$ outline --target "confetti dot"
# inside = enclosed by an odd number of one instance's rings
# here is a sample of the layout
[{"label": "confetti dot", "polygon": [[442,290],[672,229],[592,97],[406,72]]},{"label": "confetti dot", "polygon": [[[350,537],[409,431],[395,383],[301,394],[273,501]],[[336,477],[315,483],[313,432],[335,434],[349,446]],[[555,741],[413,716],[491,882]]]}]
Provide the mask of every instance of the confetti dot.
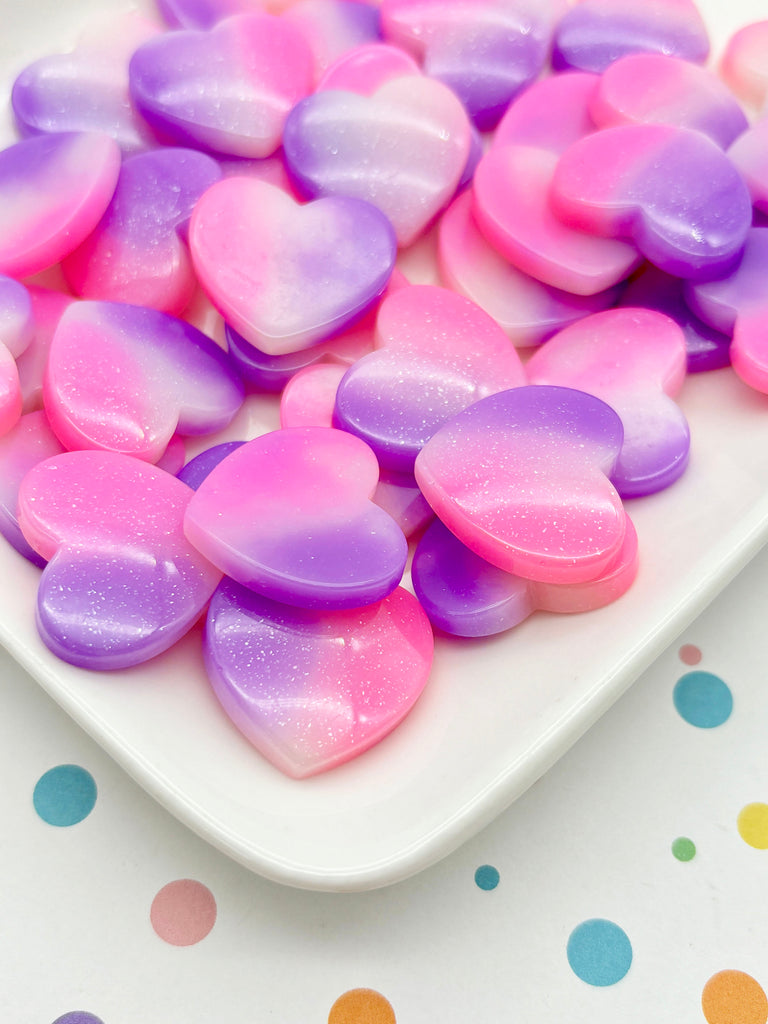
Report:
[{"label": "confetti dot", "polygon": [[158,936],[167,943],[178,946],[188,946],[199,942],[209,934],[216,920],[217,910],[215,899],[209,889],[201,883],[190,879],[181,879],[167,884],[157,894],[152,903],[150,914],[151,924]]},{"label": "confetti dot", "polygon": [[379,993],[370,989],[362,988],[348,991],[338,998],[331,1008],[328,1019],[328,1024],[397,1024],[393,1008],[386,998]]},{"label": "confetti dot", "polygon": [[90,773],[79,765],[65,764],[51,769],[41,776],[35,786],[33,794],[33,805],[40,818],[49,824],[61,827],[70,826],[80,822],[89,815],[95,805],[97,793],[95,781]]},{"label": "confetti dot", "polygon": [[603,919],[590,919],[577,926],[570,935],[567,946],[567,957],[572,970],[582,980],[590,985],[603,987],[615,984],[625,976],[632,962],[632,946],[626,934],[616,923]]},{"label": "confetti dot", "polygon": [[495,889],[499,885],[500,876],[498,870],[494,867],[490,865],[482,865],[476,869],[474,878],[477,885],[480,889],[488,891]]},{"label": "confetti dot", "polygon": [[686,644],[680,647],[678,654],[681,661],[687,665],[698,665],[702,659],[702,652],[697,646],[690,644]]},{"label": "confetti dot", "polygon": [[754,978],[743,972],[735,970],[724,970],[711,977],[704,987],[702,994],[702,1009],[708,1024],[765,1024],[768,1020],[768,999],[763,989]]},{"label": "confetti dot", "polygon": [[756,802],[747,805],[740,811],[737,821],[738,831],[742,838],[748,845],[761,850],[768,849],[768,804]]},{"label": "confetti dot", "polygon": [[89,1012],[83,1011],[71,1011],[57,1018],[52,1024],[103,1024],[102,1020]]},{"label": "confetti dot", "polygon": [[679,679],[673,691],[673,701],[678,712],[685,721],[694,726],[707,729],[722,725],[730,716],[733,706],[733,699],[730,689],[721,678],[708,672],[695,671],[686,674]]},{"label": "confetti dot", "polygon": [[685,862],[692,860],[695,856],[696,852],[696,848],[694,842],[686,837],[678,837],[673,842],[671,846],[672,853],[677,860]]}]

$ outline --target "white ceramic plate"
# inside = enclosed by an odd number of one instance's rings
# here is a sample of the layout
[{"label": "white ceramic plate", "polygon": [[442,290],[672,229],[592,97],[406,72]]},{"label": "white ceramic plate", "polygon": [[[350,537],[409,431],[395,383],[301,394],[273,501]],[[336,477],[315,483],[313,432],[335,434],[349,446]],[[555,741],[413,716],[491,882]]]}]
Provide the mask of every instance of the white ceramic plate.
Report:
[{"label": "white ceramic plate", "polygon": [[[624,598],[604,610],[571,617],[537,614],[509,634],[484,642],[439,639],[433,676],[417,707],[389,738],[355,761],[314,779],[293,782],[268,765],[228,721],[209,690],[199,659],[199,634],[193,634],[179,648],[139,669],[111,674],[86,673],[55,660],[38,640],[33,621],[37,571],[6,546],[0,548],[0,640],[28,671],[144,788],[190,828],[251,870],[293,886],[328,890],[365,890],[400,880],[444,856],[506,808],[576,741],[725,585],[768,538],[768,398],[748,390],[728,369],[687,380],[681,401],[693,434],[691,466],[682,480],[662,494],[632,502],[630,511],[639,533],[642,567],[636,584]],[[67,48],[90,13],[105,10],[105,0],[30,0],[11,9],[2,40],[3,81],[35,56]],[[701,6],[716,39],[723,40],[739,25],[768,15],[758,2],[709,0]],[[273,425],[275,412],[269,401],[255,401],[239,422],[252,434]]]}]

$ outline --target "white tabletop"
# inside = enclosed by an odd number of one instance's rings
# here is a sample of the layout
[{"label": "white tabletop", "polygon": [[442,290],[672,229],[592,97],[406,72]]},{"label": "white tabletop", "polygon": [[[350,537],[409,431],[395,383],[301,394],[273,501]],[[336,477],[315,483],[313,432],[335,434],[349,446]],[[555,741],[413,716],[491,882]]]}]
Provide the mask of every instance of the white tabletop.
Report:
[{"label": "white tabletop", "polygon": [[[3,909],[0,937],[5,1021],[49,1024],[74,1010],[87,1011],[105,1024],[273,1021],[283,1024],[391,1024],[387,1002],[399,1024],[510,1020],[612,1023],[657,1018],[682,1022],[703,1021],[702,994],[708,991],[710,1024],[762,1021],[761,994],[768,990],[768,927],[765,910],[767,851],[749,844],[739,831],[739,816],[747,805],[768,803],[768,767],[765,756],[768,692],[764,680],[768,558],[765,550],[564,758],[491,826],[436,866],[394,886],[362,894],[322,894],[284,887],[247,872],[192,834],[151,800],[9,659],[3,657],[0,678],[5,712],[0,725]],[[616,983],[596,985],[577,976],[566,954],[572,932],[595,918],[620,927],[632,948],[631,967]],[[73,825],[50,825],[36,812],[32,794],[43,774],[60,765],[77,765],[91,775],[98,791],[92,811]],[[693,671],[719,677],[732,693],[733,711],[721,725],[704,729],[686,721],[672,698],[679,679]],[[768,846],[768,808],[756,807],[741,829],[748,839]],[[355,989],[369,989],[386,999],[362,997],[368,1015],[344,1015],[336,1000]],[[606,965],[589,929],[579,931],[586,944],[586,974],[594,981]],[[43,811],[49,817],[66,806],[66,774]],[[698,707],[703,714],[727,711],[722,688]],[[676,859],[671,844],[683,836],[696,846],[693,860]],[[482,889],[474,877],[482,865],[497,869],[498,886]],[[197,884],[170,888],[164,913],[155,899],[166,886],[183,879]]]}]

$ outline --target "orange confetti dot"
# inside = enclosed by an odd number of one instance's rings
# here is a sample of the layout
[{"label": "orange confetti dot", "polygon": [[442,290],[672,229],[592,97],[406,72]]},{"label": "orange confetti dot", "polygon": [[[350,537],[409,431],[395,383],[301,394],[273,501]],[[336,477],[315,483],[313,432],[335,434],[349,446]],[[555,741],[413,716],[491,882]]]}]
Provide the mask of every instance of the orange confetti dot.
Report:
[{"label": "orange confetti dot", "polygon": [[768,1024],[768,999],[763,989],[755,979],[746,973],[735,970],[724,970],[711,977],[704,987],[702,995],[702,1009],[708,1024]]},{"label": "orange confetti dot", "polygon": [[327,1024],[397,1024],[393,1008],[386,998],[379,993],[370,989],[362,988],[348,991],[338,998],[330,1010]]}]

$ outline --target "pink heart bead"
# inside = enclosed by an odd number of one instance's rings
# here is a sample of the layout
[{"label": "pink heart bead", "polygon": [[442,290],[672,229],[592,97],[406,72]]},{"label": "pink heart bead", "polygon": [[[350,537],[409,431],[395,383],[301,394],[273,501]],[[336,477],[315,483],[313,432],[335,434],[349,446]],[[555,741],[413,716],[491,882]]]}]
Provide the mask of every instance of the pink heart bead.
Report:
[{"label": "pink heart bead", "polygon": [[293,608],[267,599],[226,580],[211,600],[205,636],[206,663],[213,690],[232,721],[267,759],[289,776],[302,779],[342,764],[381,741],[410,711],[427,682],[433,655],[433,638],[429,621],[415,598],[401,587],[376,604],[350,610],[319,612]]},{"label": "pink heart bead", "polygon": [[336,393],[335,423],[367,441],[384,467],[398,472],[412,472],[414,460],[426,442],[451,417],[484,396],[526,383],[522,362],[497,323],[473,302],[443,288],[427,285],[415,285],[395,291],[383,301],[377,318],[376,351],[362,357],[348,369]]},{"label": "pink heart bead", "polygon": [[267,354],[277,355],[301,349],[340,332],[360,318],[385,290],[394,266],[396,244],[390,223],[375,207],[354,198],[331,197],[300,206],[278,188],[257,180],[234,176],[211,187],[200,199],[191,218],[189,238],[193,260],[200,282],[225,319],[249,342]]},{"label": "pink heart bead", "polygon": [[379,478],[376,458],[364,442],[343,431],[321,427],[297,427],[270,432],[243,445],[220,462],[199,486],[186,512],[185,529],[188,538],[208,559],[234,580],[272,599],[307,608],[353,608],[383,599],[401,580],[407,556],[406,538],[393,519],[370,501]]},{"label": "pink heart bead", "polygon": [[19,523],[26,540],[48,564],[41,575],[37,604],[37,626],[46,645],[60,658],[80,666],[95,669],[118,669],[140,664],[171,647],[195,624],[221,578],[221,573],[202,558],[184,538],[181,524],[192,490],[169,473],[129,456],[113,452],[77,451],[54,456],[34,466],[23,479],[19,492]]},{"label": "pink heart bead", "polygon": [[623,498],[652,493],[668,486],[680,477],[688,463],[690,432],[686,419],[673,397],[679,393],[686,376],[686,346],[683,331],[672,319],[657,311],[625,307],[601,312],[585,318],[563,329],[534,354],[526,367],[530,383],[571,387],[596,395],[611,406],[620,416],[624,429],[622,449],[611,476],[612,482]]},{"label": "pink heart bead", "polygon": [[55,433],[68,449],[90,448],[117,451],[151,462],[158,462],[176,432],[186,435],[213,433],[229,424],[243,403],[243,387],[226,354],[212,340],[184,321],[148,308],[120,303],[82,301],[70,305],[59,319],[50,347],[44,387],[45,408]]},{"label": "pink heart bead", "polygon": [[287,163],[302,192],[311,197],[337,195],[364,199],[379,208],[392,222],[400,247],[412,244],[453,197],[466,165],[471,145],[471,126],[459,99],[445,85],[421,75],[392,78],[369,96],[334,90],[320,91],[298,103],[286,121],[283,143]]},{"label": "pink heart bead", "polygon": [[113,195],[120,167],[120,149],[110,137],[95,133],[62,133],[32,137],[0,151],[0,274],[18,277],[29,276],[54,265],[76,248],[98,223]]},{"label": "pink heart bead", "polygon": [[474,216],[483,233],[493,246],[518,268],[549,286],[580,295],[591,296],[614,286],[626,278],[643,261],[635,246],[617,239],[602,238],[570,226],[555,215],[550,206],[550,187],[558,162],[558,153],[534,147],[509,145],[491,149],[480,161],[474,176]]},{"label": "pink heart bead", "polygon": [[449,287],[473,301],[494,318],[516,347],[527,347],[539,344],[556,331],[584,316],[612,305],[617,295],[616,288],[585,296],[576,295],[547,285],[520,270],[492,247],[478,227],[472,208],[472,196],[469,191],[457,197],[441,218],[439,227],[438,252],[441,277]]},{"label": "pink heart bead", "polygon": [[627,519],[619,496],[609,481],[622,443],[623,431],[620,419],[610,407],[597,398],[569,388],[527,385],[484,398],[450,420],[425,446],[416,461],[415,474],[419,486],[440,519],[470,550],[508,572],[545,583],[578,583],[597,578],[614,561],[624,540]]},{"label": "pink heart bead", "polygon": [[137,108],[158,133],[174,142],[241,157],[267,157],[279,148],[285,119],[294,104],[310,90],[312,82],[312,57],[301,31],[281,17],[256,12],[225,18],[208,31],[182,30],[157,36],[138,48],[130,62],[130,93]]}]

